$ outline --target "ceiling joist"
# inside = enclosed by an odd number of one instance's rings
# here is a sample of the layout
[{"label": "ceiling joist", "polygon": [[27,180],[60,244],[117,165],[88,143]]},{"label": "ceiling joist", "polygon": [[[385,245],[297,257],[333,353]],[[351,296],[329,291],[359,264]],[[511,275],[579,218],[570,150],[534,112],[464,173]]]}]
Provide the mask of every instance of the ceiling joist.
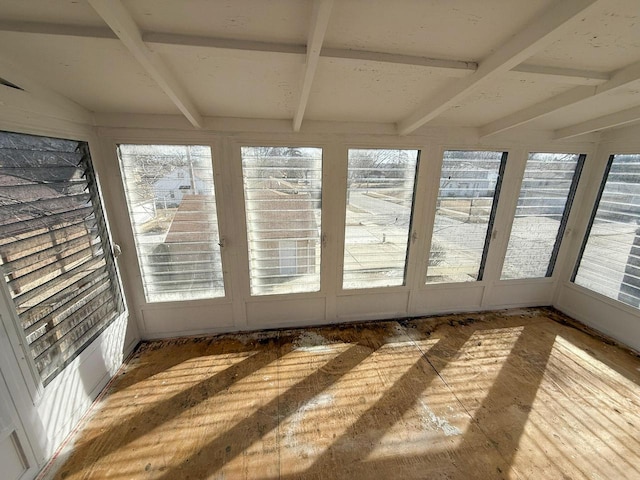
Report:
[{"label": "ceiling joist", "polygon": [[545,79],[561,83],[577,85],[598,85],[604,83],[610,79],[610,75],[606,73],[594,71],[536,65],[520,64],[509,71],[509,78],[526,79],[536,78]]},{"label": "ceiling joist", "polygon": [[185,116],[194,127],[202,128],[203,120],[200,114],[184,89],[159,57],[151,51],[143,41],[140,30],[120,0],[87,0],[113,31],[139,63],[156,82],[177,107]]},{"label": "ceiling joist", "polygon": [[399,134],[405,135],[409,134],[450,108],[476,88],[490,81],[510,70],[554,41],[565,29],[569,24],[575,21],[600,0],[562,0],[555,3],[541,15],[529,24],[479,64],[478,69],[471,75],[458,80],[430,99],[405,119],[399,122],[397,127]]},{"label": "ceiling joist", "polygon": [[69,36],[73,37],[90,38],[118,39],[117,35],[109,28],[68,24],[62,24],[39,22],[15,21],[0,21],[0,31],[26,33],[39,35]]},{"label": "ceiling joist", "polygon": [[553,139],[558,140],[565,139],[597,131],[609,129],[640,121],[640,107],[636,107],[593,119],[574,125],[560,129],[554,131]]},{"label": "ceiling joist", "polygon": [[312,84],[314,79],[319,59],[333,4],[333,0],[315,0],[311,24],[311,28],[309,33],[306,51],[306,59],[304,72],[298,105],[295,112],[293,120],[293,130],[297,132],[300,130],[305,111],[307,106]]},{"label": "ceiling joist", "polygon": [[640,62],[637,62],[613,74],[608,81],[600,85],[592,87],[584,86],[574,88],[537,104],[514,113],[490,123],[480,128],[480,136],[485,137],[525,124],[538,118],[579,102],[599,96],[617,89],[626,87],[632,83],[640,81]]},{"label": "ceiling joist", "polygon": [[[143,42],[148,45],[159,45],[172,47],[179,46],[243,51],[248,52],[305,56],[307,51],[306,45],[275,42],[267,42],[159,32],[141,32]],[[479,65],[475,62],[436,58],[352,49],[330,48],[321,48],[320,56],[324,58],[414,66],[425,68],[449,77],[465,77],[476,71]],[[533,77],[573,85],[598,85],[610,79],[606,73],[594,71],[536,65],[520,64],[511,69],[508,73],[509,78],[526,79]],[[119,40],[116,34],[109,28],[35,22],[9,21],[0,21],[0,31],[17,32],[39,35],[50,35]]]}]

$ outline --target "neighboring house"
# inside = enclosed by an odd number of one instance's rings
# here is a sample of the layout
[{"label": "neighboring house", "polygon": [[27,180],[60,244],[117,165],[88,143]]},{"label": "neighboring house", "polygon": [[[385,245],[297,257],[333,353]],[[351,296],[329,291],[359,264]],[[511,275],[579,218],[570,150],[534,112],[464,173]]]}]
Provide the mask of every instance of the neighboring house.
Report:
[{"label": "neighboring house", "polygon": [[215,213],[215,198],[212,194],[206,195],[182,193],[179,205],[165,238],[164,242],[156,246],[153,253],[154,259],[152,263],[153,273],[159,281],[165,283],[173,281],[182,285],[188,284],[197,289],[204,289],[211,288],[216,282],[222,282],[222,268],[218,251],[219,236]]},{"label": "neighboring house", "polygon": [[175,169],[154,183],[153,188],[157,208],[175,207],[179,206],[184,195],[213,195],[213,186],[208,182],[201,179],[188,167]]},{"label": "neighboring house", "polygon": [[467,197],[479,195],[480,196],[492,196],[498,179],[498,174],[487,169],[480,168],[470,164],[467,169],[451,169],[447,170],[446,165],[443,168],[442,176],[440,181],[441,195],[448,197]]},{"label": "neighboring house", "polygon": [[318,226],[314,211],[316,199],[305,193],[299,193],[294,184],[280,180],[271,179],[260,181],[261,188],[252,188],[249,201],[260,205],[259,209],[252,209],[248,221],[261,227],[257,229],[260,233],[249,239],[252,259],[252,268],[260,272],[260,277],[268,284],[287,281],[291,277],[315,272],[316,264],[316,250],[318,234]]},{"label": "neighboring house", "polygon": [[[260,209],[254,212],[249,221],[261,225],[259,238],[250,238],[252,257],[252,268],[259,270],[263,281],[269,284],[286,281],[295,276],[315,272],[318,226],[313,210],[314,200],[309,195],[297,193],[294,187],[287,183],[287,189],[278,184],[278,189],[265,188],[253,191],[251,201],[260,202]],[[216,253],[219,240],[218,227],[212,216],[215,206],[214,195],[195,195],[182,193],[182,198],[163,243],[155,248],[154,274],[162,281],[190,282],[197,288],[206,288],[209,283],[222,280],[222,269]],[[210,264],[214,266],[213,276],[209,269]],[[198,268],[205,264],[207,268]]]}]

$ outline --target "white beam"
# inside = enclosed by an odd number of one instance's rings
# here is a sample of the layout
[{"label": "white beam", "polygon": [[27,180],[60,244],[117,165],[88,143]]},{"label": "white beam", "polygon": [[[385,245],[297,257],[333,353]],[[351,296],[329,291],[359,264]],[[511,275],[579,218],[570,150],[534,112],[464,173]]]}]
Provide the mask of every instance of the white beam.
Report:
[{"label": "white beam", "polygon": [[169,46],[185,46],[247,51],[252,52],[261,52],[285,54],[305,55],[307,50],[306,46],[301,44],[293,44],[274,42],[267,42],[224,38],[159,32],[144,32],[142,36],[143,41],[148,44],[164,45]]},{"label": "white beam", "polygon": [[[148,45],[182,46],[269,53],[305,56],[307,49],[304,44],[295,44],[234,39],[160,32],[142,32],[142,41]],[[479,65],[475,62],[434,58],[381,52],[334,48],[322,48],[320,57],[329,58],[415,66],[431,69],[450,77],[465,77],[476,71]],[[535,77],[556,82],[575,85],[598,85],[610,79],[608,74],[594,71],[535,65],[520,64],[510,70],[509,77],[520,79]],[[81,38],[110,39],[119,40],[109,27],[89,27],[67,24],[59,24],[36,22],[10,21],[0,21],[0,31],[18,32],[39,35],[68,36]]]},{"label": "white beam", "polygon": [[553,139],[557,140],[569,138],[597,131],[604,130],[640,121],[640,107],[636,107],[593,119],[574,125],[559,129],[554,131]]},{"label": "white beam", "polygon": [[59,116],[65,119],[84,124],[91,125],[94,123],[93,114],[88,110],[67,97],[49,88],[10,60],[0,56],[0,77],[14,84],[24,90],[25,95],[30,94],[33,98],[51,106],[55,109],[60,112]]},{"label": "white beam", "polygon": [[439,92],[398,124],[398,131],[402,136],[410,133],[447,110],[477,87],[512,69],[558,38],[566,29],[568,25],[574,22],[599,0],[561,0],[553,3],[551,7],[501,46],[493,53],[480,63],[478,70],[472,75],[458,80]]},{"label": "white beam", "polygon": [[479,135],[481,138],[499,133],[508,129],[524,124],[549,113],[576,103],[593,95],[596,91],[596,87],[584,86],[574,88],[524,109],[502,118],[496,120],[479,128]]},{"label": "white beam", "polygon": [[0,21],[0,31],[14,32],[62,36],[67,36],[87,38],[98,38],[117,39],[118,38],[110,28],[106,27],[101,27],[85,26],[69,24],[59,24],[39,22],[15,21]]},{"label": "white beam", "polygon": [[181,112],[185,115],[192,125],[198,128],[202,128],[203,120],[200,114],[184,89],[158,56],[150,51],[142,39],[140,30],[120,0],[87,0],[109,26],[149,75],[153,78]]},{"label": "white beam", "polygon": [[632,83],[640,81],[640,62],[637,62],[613,74],[608,81],[600,85],[592,87],[584,86],[576,87],[537,104],[514,113],[483,126],[478,130],[481,137],[489,136],[526,123],[566,107],[594,97],[599,96],[617,89],[626,87]]},{"label": "white beam", "polygon": [[456,60],[440,59],[407,55],[370,51],[330,48],[322,48],[321,57],[328,58],[362,61],[369,61],[383,63],[417,66],[440,70],[448,76],[460,77],[469,75],[477,69],[478,64],[474,62],[469,62]]},{"label": "white beam", "polygon": [[576,85],[598,85],[604,83],[610,79],[610,75],[606,73],[594,71],[557,67],[553,67],[538,65],[520,64],[512,69],[509,73],[509,78],[526,79],[530,79],[536,77],[545,80],[561,83]]},{"label": "white beam", "polygon": [[293,121],[293,130],[297,132],[300,129],[308,101],[320,55],[333,4],[333,0],[315,0],[310,32],[308,37],[305,68],[298,104]]},{"label": "white beam", "polygon": [[[478,67],[477,62],[434,58],[373,51],[323,47],[319,56],[329,58],[417,66],[437,70],[450,77],[464,77],[476,71]],[[186,46],[273,53],[281,54],[306,55],[306,45],[271,42],[263,42],[158,32],[147,32],[142,35],[144,43],[169,46]],[[524,78],[535,76],[562,83],[581,85],[595,85],[603,83],[610,78],[606,73],[584,70],[534,65],[521,64],[513,68],[509,74],[515,78]],[[4,24],[0,23],[1,31]]]}]

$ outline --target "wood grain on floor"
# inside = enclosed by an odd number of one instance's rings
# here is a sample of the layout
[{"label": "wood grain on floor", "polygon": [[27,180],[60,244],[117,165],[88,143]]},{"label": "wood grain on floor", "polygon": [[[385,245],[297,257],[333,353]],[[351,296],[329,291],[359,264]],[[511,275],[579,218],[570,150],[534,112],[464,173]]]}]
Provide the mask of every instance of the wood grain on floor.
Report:
[{"label": "wood grain on floor", "polygon": [[640,478],[640,358],[560,322],[564,317],[549,309],[524,309],[498,312],[444,316],[413,320],[374,322],[325,327],[149,342],[142,344],[78,435],[71,453],[53,476],[57,479],[349,479],[485,479]]}]

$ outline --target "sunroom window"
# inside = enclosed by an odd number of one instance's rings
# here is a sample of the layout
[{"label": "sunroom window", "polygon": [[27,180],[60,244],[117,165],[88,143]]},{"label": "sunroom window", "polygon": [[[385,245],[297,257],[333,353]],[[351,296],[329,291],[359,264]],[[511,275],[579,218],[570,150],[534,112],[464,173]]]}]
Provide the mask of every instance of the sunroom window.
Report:
[{"label": "sunroom window", "polygon": [[507,152],[483,151],[444,151],[435,219],[428,262],[426,283],[464,282],[482,279],[487,252],[501,184],[501,180],[507,156]]},{"label": "sunroom window", "polygon": [[638,308],[640,304],[640,154],[628,154],[611,156],[582,247],[582,251],[573,276],[573,281],[577,284],[613,299]]},{"label": "sunroom window", "polygon": [[177,145],[118,145],[118,152],[130,219],[132,226],[146,300],[150,302],[189,300],[225,296],[212,165],[211,151],[209,146]]},{"label": "sunroom window", "polygon": [[380,149],[350,149],[348,160],[348,177],[344,250],[343,255],[343,289],[395,286],[404,285],[409,235],[411,224],[415,179],[420,153],[416,150]]},{"label": "sunroom window", "polygon": [[82,142],[4,132],[0,132],[0,257],[3,275],[30,352],[42,381],[45,386],[89,345],[124,309],[122,298],[88,146]]},{"label": "sunroom window", "polygon": [[251,295],[282,294],[319,291],[320,287],[322,149],[306,147],[271,147],[251,146],[241,148],[244,184],[250,275]]},{"label": "sunroom window", "polygon": [[513,279],[547,277],[552,275],[556,257],[561,242],[584,157],[576,154],[538,153],[530,153],[526,166],[502,271],[501,279]]}]

